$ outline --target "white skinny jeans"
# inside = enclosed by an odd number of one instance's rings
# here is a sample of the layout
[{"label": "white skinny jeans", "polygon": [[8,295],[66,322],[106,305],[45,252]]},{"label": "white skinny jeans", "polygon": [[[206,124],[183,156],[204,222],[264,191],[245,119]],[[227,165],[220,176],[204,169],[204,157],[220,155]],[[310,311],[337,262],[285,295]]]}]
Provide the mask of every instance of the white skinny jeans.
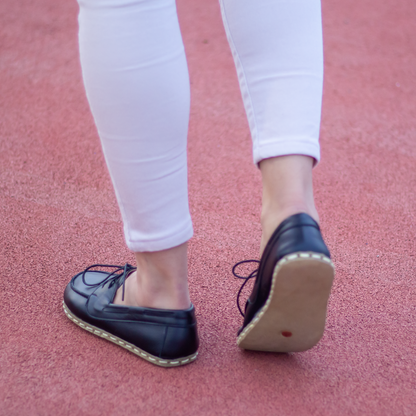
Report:
[{"label": "white skinny jeans", "polygon": [[[186,153],[190,100],[190,90],[187,66],[174,0],[79,0],[79,37],[82,71],[88,99],[97,127],[123,219],[125,236],[128,247],[135,252],[163,250],[179,245],[190,239],[193,233],[187,194],[187,157]],[[320,156],[319,143],[323,72],[322,34],[320,0],[220,0],[223,21],[236,66],[242,94],[252,136],[254,162],[258,163],[263,159],[282,155],[297,154],[310,156],[318,161]]]}]

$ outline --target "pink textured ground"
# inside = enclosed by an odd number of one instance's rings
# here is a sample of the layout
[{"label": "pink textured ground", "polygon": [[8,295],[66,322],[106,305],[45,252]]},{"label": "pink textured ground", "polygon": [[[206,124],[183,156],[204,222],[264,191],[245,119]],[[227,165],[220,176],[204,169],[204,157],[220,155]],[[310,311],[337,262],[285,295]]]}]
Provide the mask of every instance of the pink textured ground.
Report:
[{"label": "pink textured ground", "polygon": [[338,274],[330,302],[327,330],[321,342],[309,352],[285,355],[239,351],[234,341],[241,320],[234,303],[240,282],[232,279],[230,270],[235,261],[256,256],[260,238],[259,215],[260,199],[259,174],[251,161],[251,144],[232,61],[215,0],[179,0],[178,4],[192,80],[192,109],[189,140],[191,206],[196,233],[190,244],[190,274],[192,298],[197,308],[201,340],[200,357],[195,364],[176,369],[161,369],[77,328],[64,315],[61,308],[63,288],[74,273],[94,262],[124,263],[133,259],[124,244],[119,214],[81,82],[77,48],[76,1],[30,0],[1,0],[0,8],[0,219],[1,257],[0,302],[0,415],[8,415],[284,415],[416,415],[416,292],[415,288],[416,218],[416,87],[416,10],[413,0],[323,0],[326,74],[322,131],[323,162],[315,170],[316,196],[325,237],[332,251]]}]

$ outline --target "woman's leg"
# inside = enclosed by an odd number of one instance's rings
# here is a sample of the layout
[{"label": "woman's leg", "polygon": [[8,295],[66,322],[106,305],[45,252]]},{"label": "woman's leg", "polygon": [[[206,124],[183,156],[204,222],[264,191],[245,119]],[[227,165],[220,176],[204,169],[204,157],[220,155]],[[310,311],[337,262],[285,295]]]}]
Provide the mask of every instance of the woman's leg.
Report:
[{"label": "woman's leg", "polygon": [[224,22],[236,65],[242,93],[252,135],[254,160],[262,172],[263,190],[261,258],[253,287],[245,306],[243,326],[239,330],[237,344],[243,349],[283,352],[303,351],[314,346],[322,336],[325,327],[326,309],[334,274],[329,252],[323,240],[317,223],[318,217],[313,198],[312,179],[313,164],[319,160],[319,135],[323,73],[322,38],[320,0],[220,0]]},{"label": "woman's leg", "polygon": [[273,232],[282,221],[294,214],[303,212],[309,214],[315,221],[319,222],[318,214],[314,202],[313,193],[312,176],[313,160],[311,157],[299,155],[289,155],[265,159],[260,162],[260,169],[262,174],[263,190],[262,212],[261,221],[263,230],[260,251],[262,253]]},{"label": "woman's leg", "polygon": [[312,166],[320,157],[319,140],[323,75],[323,63],[321,9],[319,0],[220,0],[224,23],[236,66],[244,103],[252,135],[254,162],[260,166],[263,182],[262,236],[261,252],[278,224],[290,215],[305,211],[318,221],[317,212],[313,201],[312,180]]},{"label": "woman's leg", "polygon": [[135,253],[138,269],[126,282],[126,296],[123,303],[119,292],[114,302],[158,308],[183,309],[190,305],[187,282],[187,241],[192,235],[192,225],[188,207],[186,146],[190,100],[188,71],[174,0],[80,0],[79,36],[82,71],[88,98],[97,127],[123,219],[125,236],[128,247]]}]

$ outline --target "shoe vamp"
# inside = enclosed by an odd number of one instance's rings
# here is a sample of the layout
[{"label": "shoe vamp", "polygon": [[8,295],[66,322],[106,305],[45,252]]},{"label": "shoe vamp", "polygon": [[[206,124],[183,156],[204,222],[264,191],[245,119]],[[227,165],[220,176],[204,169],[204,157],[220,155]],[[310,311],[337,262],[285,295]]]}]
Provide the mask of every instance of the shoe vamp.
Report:
[{"label": "shoe vamp", "polygon": [[83,278],[81,273],[73,278],[66,288],[64,294],[64,301],[67,306],[75,315],[81,319],[88,321],[89,315],[87,311],[87,302],[92,293],[97,290],[96,284],[100,284],[108,275],[108,273],[92,272],[87,272],[83,282]]},{"label": "shoe vamp", "polygon": [[86,272],[84,278],[81,273],[73,279],[72,284],[72,289],[81,294],[88,296],[92,294],[97,288],[100,283],[105,280],[109,273],[105,272],[94,271]]}]

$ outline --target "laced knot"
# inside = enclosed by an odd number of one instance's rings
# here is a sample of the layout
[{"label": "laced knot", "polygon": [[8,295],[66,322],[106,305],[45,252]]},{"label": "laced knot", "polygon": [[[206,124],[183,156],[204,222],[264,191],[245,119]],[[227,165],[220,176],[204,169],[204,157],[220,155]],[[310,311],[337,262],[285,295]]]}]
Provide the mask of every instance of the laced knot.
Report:
[{"label": "laced knot", "polygon": [[[124,302],[125,286],[125,282],[127,278],[130,274],[137,269],[131,265],[127,263],[123,266],[115,265],[107,265],[97,264],[87,267],[82,273],[82,280],[85,285],[91,287],[96,287],[103,286],[109,282],[109,289],[115,284],[122,284],[123,288],[122,293],[122,299]],[[97,267],[104,268],[115,269],[102,280],[93,284],[86,281],[86,273]]]},{"label": "laced knot", "polygon": [[258,272],[258,267],[249,274],[250,275],[245,276],[239,275],[236,271],[236,270],[240,265],[250,263],[254,263],[259,266],[260,261],[256,260],[244,260],[235,264],[232,269],[232,272],[234,276],[240,279],[244,279],[245,280],[240,288],[238,293],[237,296],[237,306],[239,310],[241,315],[244,317],[245,315],[241,309],[239,299],[243,289],[249,280],[256,277]]}]

